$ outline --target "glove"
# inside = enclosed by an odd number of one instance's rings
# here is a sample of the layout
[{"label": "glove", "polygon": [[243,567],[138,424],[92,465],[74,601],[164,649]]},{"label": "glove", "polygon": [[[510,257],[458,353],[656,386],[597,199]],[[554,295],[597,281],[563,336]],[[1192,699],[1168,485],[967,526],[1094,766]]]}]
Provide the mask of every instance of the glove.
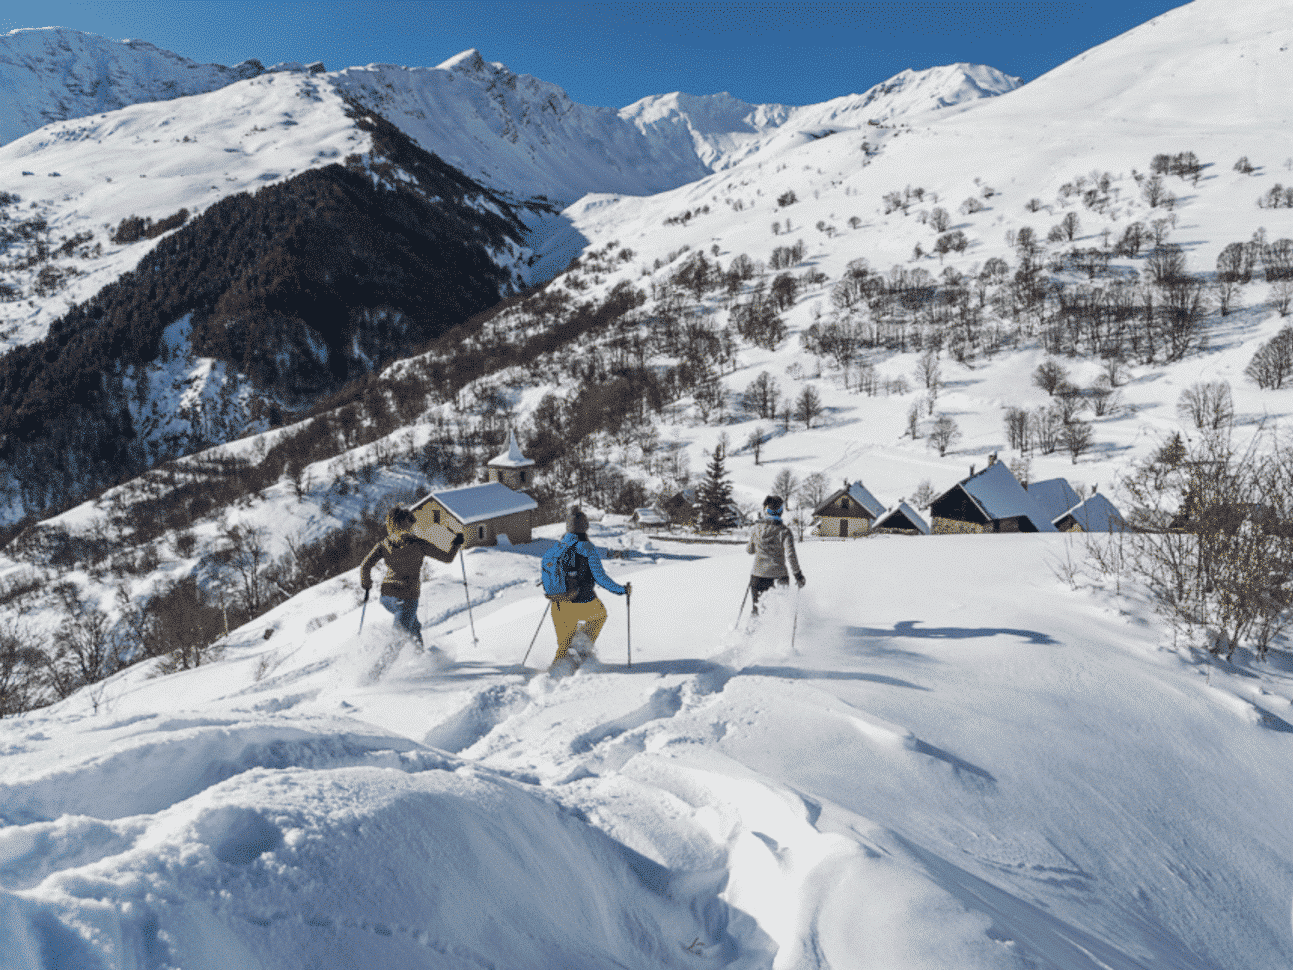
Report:
[{"label": "glove", "polygon": [[806,584],[806,580],[802,573],[798,573],[794,576],[798,587],[801,588]]},{"label": "glove", "polygon": [[631,583],[625,583],[625,596],[631,596]]}]

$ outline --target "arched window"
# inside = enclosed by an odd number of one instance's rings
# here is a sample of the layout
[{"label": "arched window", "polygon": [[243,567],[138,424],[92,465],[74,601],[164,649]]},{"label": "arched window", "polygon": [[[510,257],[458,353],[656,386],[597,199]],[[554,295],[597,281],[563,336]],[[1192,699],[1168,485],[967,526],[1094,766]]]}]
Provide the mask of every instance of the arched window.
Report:
[{"label": "arched window", "polygon": [[485,537],[485,526],[481,524],[478,528],[478,539],[482,541]]}]

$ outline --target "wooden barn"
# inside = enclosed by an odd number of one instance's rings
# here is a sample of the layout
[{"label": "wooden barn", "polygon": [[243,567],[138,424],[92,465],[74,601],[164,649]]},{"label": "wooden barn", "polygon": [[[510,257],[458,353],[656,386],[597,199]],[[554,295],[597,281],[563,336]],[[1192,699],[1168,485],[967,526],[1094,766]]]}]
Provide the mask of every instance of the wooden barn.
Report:
[{"label": "wooden barn", "polygon": [[631,518],[631,524],[639,528],[650,531],[657,531],[667,528],[669,524],[669,519],[662,511],[654,507],[636,508]]},{"label": "wooden barn", "polygon": [[823,500],[812,512],[814,519],[820,520],[815,531],[816,536],[846,538],[865,535],[869,532],[875,519],[884,513],[885,507],[861,482],[849,483],[845,482],[844,486]]},{"label": "wooden barn", "polygon": [[992,460],[987,467],[959,482],[934,499],[929,508],[932,519],[932,530],[934,534],[1025,532],[1053,532],[1058,531],[1035,500],[1027,492],[1004,463]]},{"label": "wooden barn", "polygon": [[900,501],[897,505],[880,515],[872,524],[871,530],[873,533],[888,534],[929,535],[932,527],[905,501]]},{"label": "wooden barn", "polygon": [[695,489],[684,489],[665,499],[659,503],[661,511],[667,516],[670,523],[684,525],[694,524],[697,516],[697,499]]},{"label": "wooden barn", "polygon": [[416,521],[414,532],[443,549],[450,545],[454,532],[464,533],[464,546],[495,545],[504,534],[512,545],[531,542],[532,536],[532,514],[539,506],[528,494],[516,491],[499,482],[481,484],[430,493],[412,508]]},{"label": "wooden barn", "polygon": [[1108,499],[1097,492],[1091,496],[1055,518],[1053,523],[1060,532],[1110,532],[1121,531],[1124,527],[1124,521],[1118,509]]}]

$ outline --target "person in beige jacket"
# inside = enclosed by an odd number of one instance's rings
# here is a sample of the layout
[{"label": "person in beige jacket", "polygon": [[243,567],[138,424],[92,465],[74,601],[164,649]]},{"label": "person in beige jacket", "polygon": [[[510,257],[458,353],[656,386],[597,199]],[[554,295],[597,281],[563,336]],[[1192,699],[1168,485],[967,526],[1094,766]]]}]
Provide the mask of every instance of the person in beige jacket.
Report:
[{"label": "person in beige jacket", "polygon": [[395,626],[403,630],[420,649],[423,645],[417,612],[421,581],[420,577],[423,558],[429,557],[443,563],[451,562],[463,542],[463,534],[456,534],[447,552],[411,532],[416,520],[411,510],[396,506],[388,512],[386,522],[388,536],[374,547],[361,563],[360,578],[362,587],[367,595],[372,583],[371,570],[378,560],[384,560],[387,568],[380,589],[380,604],[393,614]]},{"label": "person in beige jacket", "polygon": [[800,588],[806,583],[797,559],[793,534],[781,520],[784,503],[780,496],[770,495],[764,499],[764,516],[752,529],[746,552],[755,556],[750,579],[750,592],[752,600],[752,614],[756,614],[759,597],[776,584],[787,585],[792,572]]}]

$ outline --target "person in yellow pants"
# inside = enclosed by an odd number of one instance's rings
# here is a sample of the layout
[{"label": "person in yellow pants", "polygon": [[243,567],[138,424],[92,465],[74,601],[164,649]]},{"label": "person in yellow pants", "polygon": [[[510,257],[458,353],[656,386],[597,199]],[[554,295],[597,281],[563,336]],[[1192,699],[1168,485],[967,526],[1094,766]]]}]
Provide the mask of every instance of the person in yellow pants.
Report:
[{"label": "person in yellow pants", "polygon": [[[573,506],[566,522],[566,533],[560,543],[574,546],[573,568],[568,578],[569,599],[552,603],[552,617],[557,640],[557,649],[553,663],[554,667],[568,655],[573,640],[582,621],[590,652],[607,618],[607,611],[595,593],[596,584],[617,595],[629,595],[632,584],[619,585],[608,577],[602,566],[599,554],[587,537],[588,519],[581,509]],[[579,657],[577,663],[587,658]]]}]

